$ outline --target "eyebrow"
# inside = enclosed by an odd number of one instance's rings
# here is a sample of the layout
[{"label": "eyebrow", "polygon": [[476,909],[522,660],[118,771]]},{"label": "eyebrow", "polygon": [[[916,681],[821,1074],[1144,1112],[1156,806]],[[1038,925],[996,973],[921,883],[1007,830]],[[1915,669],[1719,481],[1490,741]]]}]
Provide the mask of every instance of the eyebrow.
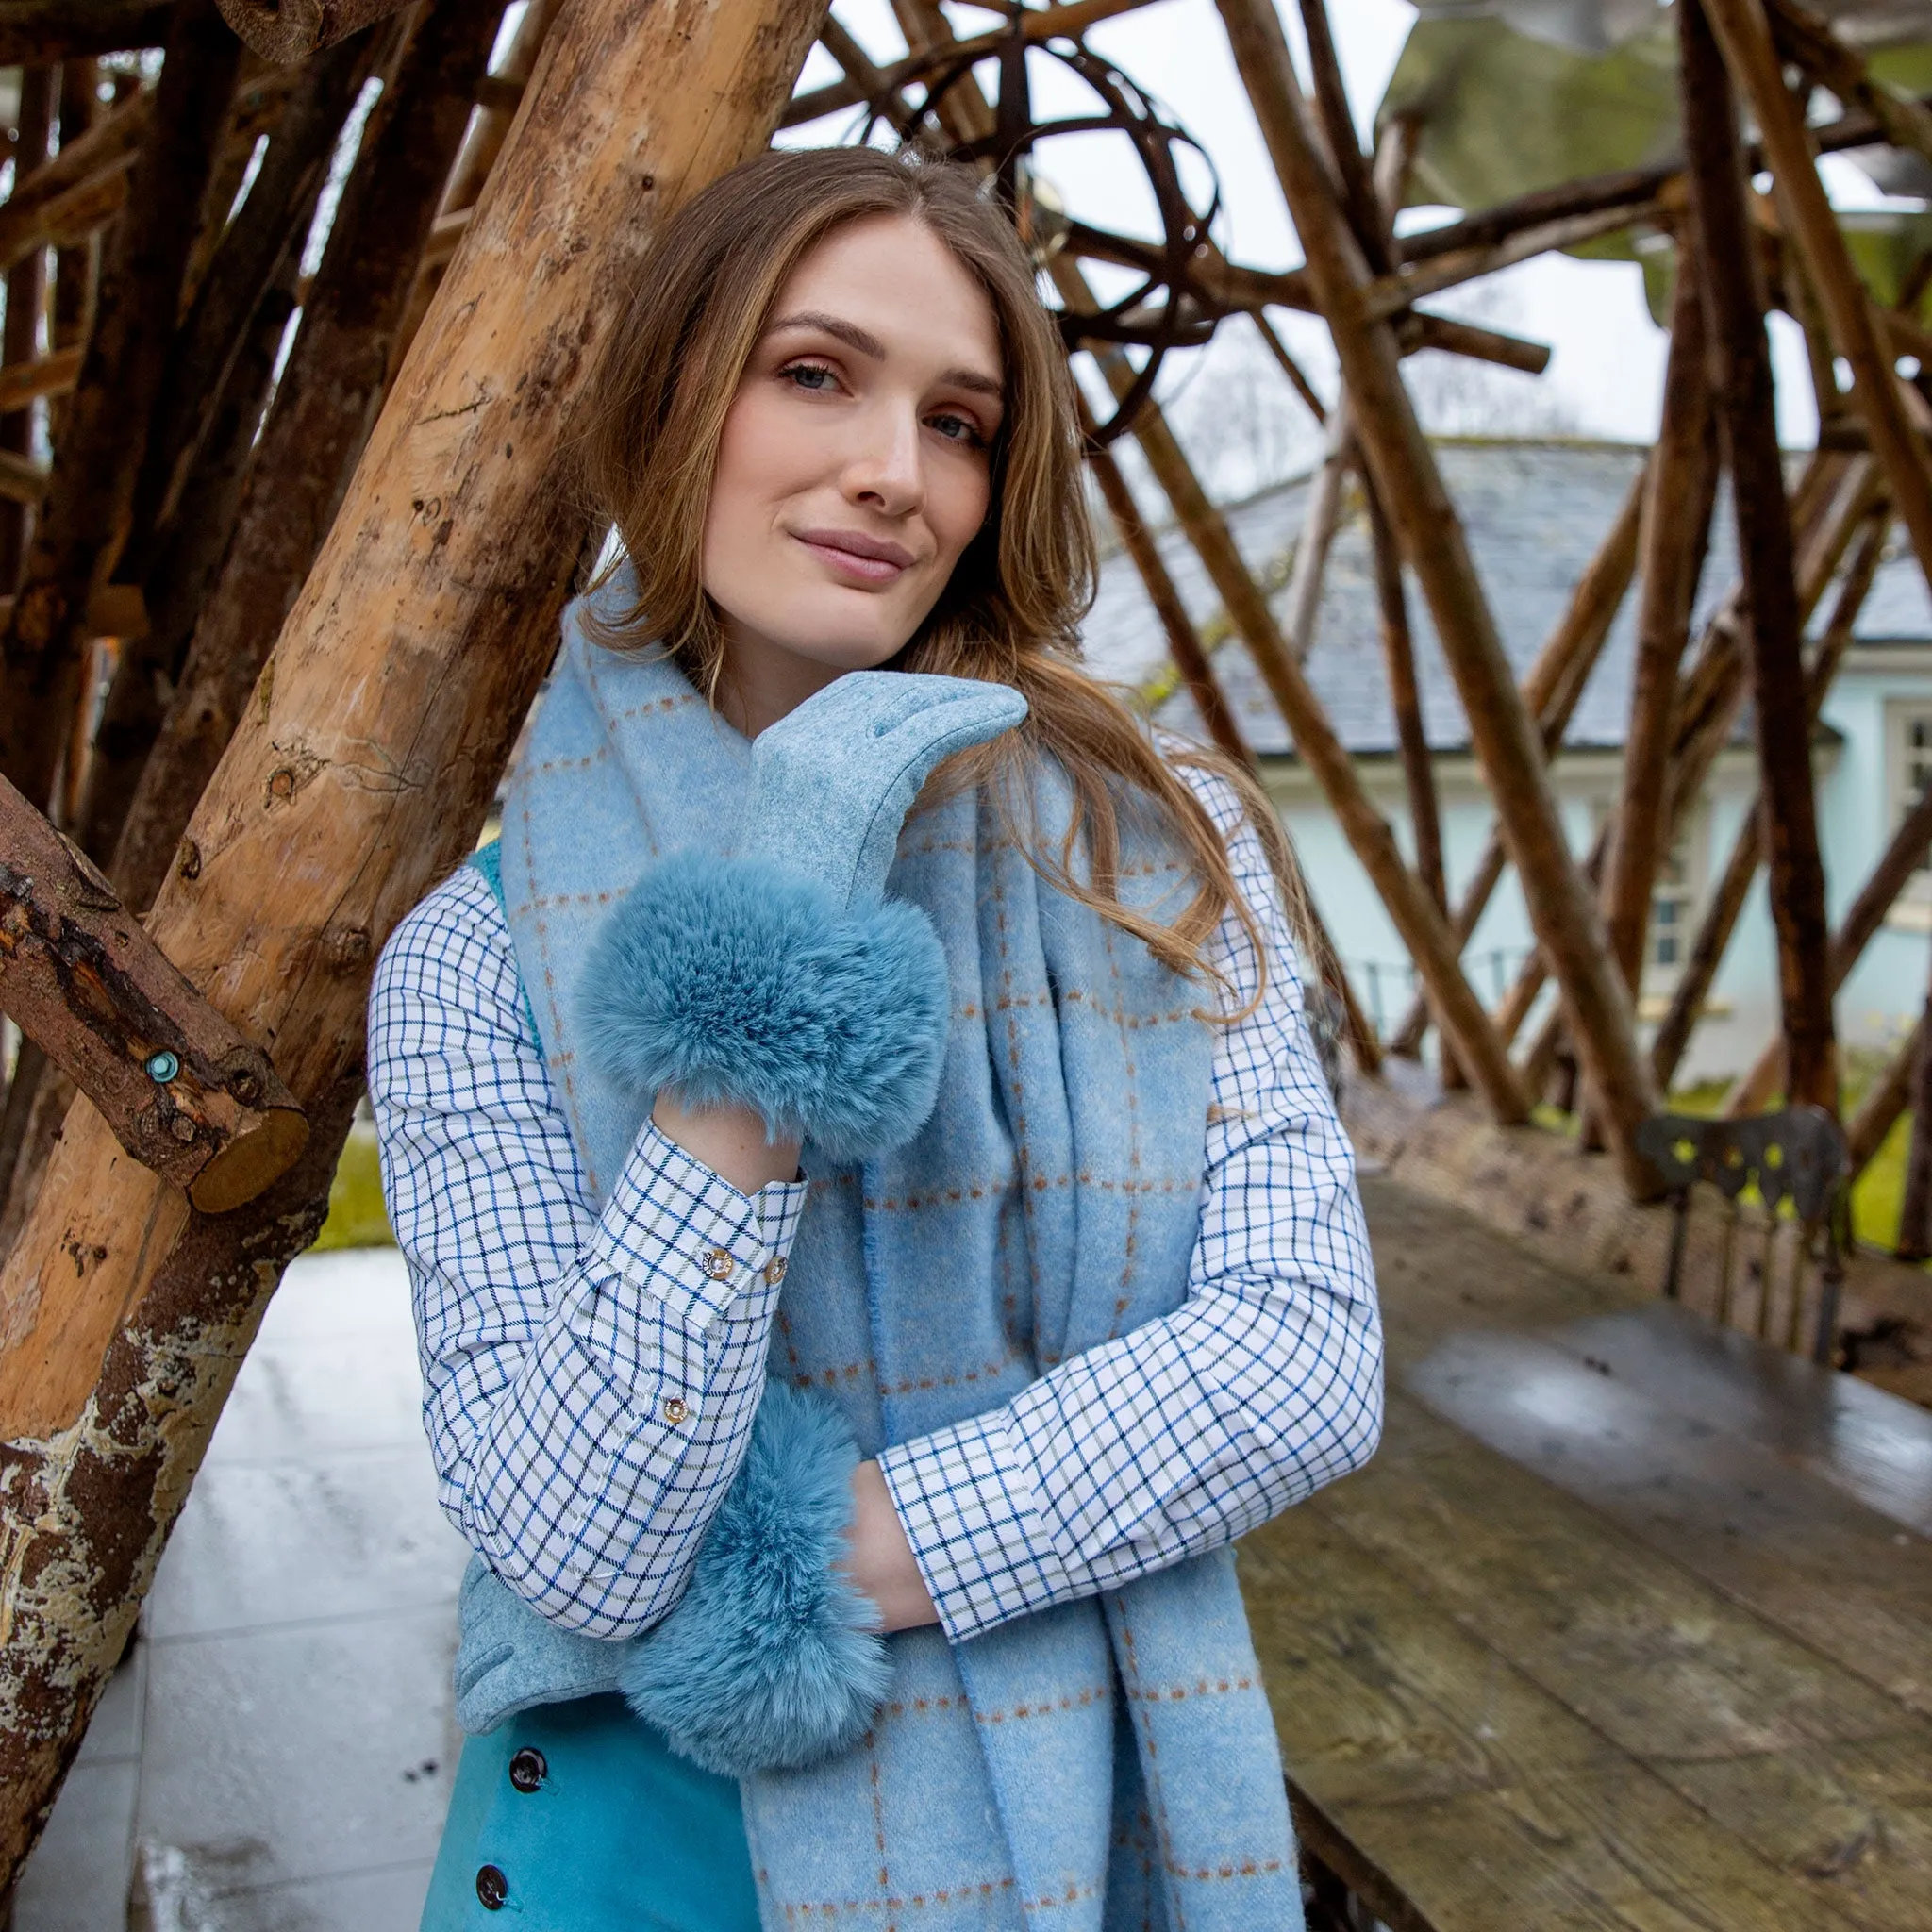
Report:
[{"label": "eyebrow", "polygon": [[[777,319],[770,325],[773,332],[793,328],[812,328],[833,336],[870,359],[884,361],[888,351],[877,338],[859,326],[825,311],[801,311]],[[1005,401],[1003,384],[976,370],[957,367],[942,372],[940,381]]]}]

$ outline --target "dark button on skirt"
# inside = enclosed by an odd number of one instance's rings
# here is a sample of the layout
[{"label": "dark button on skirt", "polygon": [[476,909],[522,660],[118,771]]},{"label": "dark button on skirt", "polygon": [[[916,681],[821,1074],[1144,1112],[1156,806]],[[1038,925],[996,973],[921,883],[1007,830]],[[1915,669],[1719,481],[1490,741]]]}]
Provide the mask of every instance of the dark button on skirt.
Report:
[{"label": "dark button on skirt", "polygon": [[489,1735],[466,1739],[454,1784],[450,1809],[422,1922],[423,1932],[474,1932],[515,1919],[518,1932],[758,1932],[756,1896],[737,1784],[680,1760],[617,1696],[601,1696],[524,1712]]}]

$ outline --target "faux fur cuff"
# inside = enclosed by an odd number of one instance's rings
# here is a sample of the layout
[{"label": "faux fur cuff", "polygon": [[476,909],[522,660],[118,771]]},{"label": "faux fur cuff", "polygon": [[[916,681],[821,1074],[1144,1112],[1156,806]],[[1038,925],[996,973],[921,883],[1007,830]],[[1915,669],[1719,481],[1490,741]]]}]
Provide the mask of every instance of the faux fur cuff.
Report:
[{"label": "faux fur cuff", "polygon": [[673,1748],[708,1770],[730,1776],[807,1765],[844,1750],[863,1735],[890,1684],[891,1668],[871,1605],[834,1566],[843,1554],[857,1448],[841,1414],[825,1400],[774,1381],[764,1391],[746,1457],[706,1536],[691,1584],[675,1609],[633,1649],[620,1684],[634,1711],[660,1729]]},{"label": "faux fur cuff", "polygon": [[903,1144],[924,1124],[936,1100],[950,1009],[943,952],[928,920],[915,908],[893,901],[851,917],[824,888],[758,859],[724,860],[689,854],[671,858],[650,871],[607,922],[587,961],[578,1005],[587,1041],[607,1073],[643,1092],[670,1087],[688,1106],[749,1106],[775,1135],[808,1137],[834,1161],[858,1159]]}]

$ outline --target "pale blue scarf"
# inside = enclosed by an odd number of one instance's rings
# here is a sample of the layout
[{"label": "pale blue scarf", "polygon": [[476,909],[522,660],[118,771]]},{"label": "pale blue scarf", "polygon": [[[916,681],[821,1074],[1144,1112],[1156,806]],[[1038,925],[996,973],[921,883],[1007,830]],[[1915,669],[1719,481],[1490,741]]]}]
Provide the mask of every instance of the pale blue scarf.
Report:
[{"label": "pale blue scarf", "polygon": [[[913,1141],[889,1157],[841,1171],[805,1151],[811,1185],[774,1331],[772,1371],[833,1396],[867,1455],[998,1407],[1065,1359],[1171,1311],[1181,1302],[1197,1230],[1214,1038],[1194,1013],[1205,994],[1034,872],[984,796],[967,791],[913,816],[887,886],[929,914],[945,949],[954,1010],[937,1111]],[[874,1918],[916,1901],[921,1928],[1296,1932],[1303,1919],[1280,1760],[1229,1553],[1223,1551],[1095,1597],[1021,1618],[956,1648],[930,1628],[889,1639],[894,1687],[868,1738],[829,1763],[744,1780],[745,1819],[768,1926]],[[657,857],[686,849],[729,855],[741,814],[750,751],[665,659],[614,655],[591,642],[573,606],[557,671],[508,790],[500,858],[504,896],[524,984],[593,1192],[604,1198],[642,1121],[640,1100],[599,1074],[575,1036],[575,973],[608,908]],[[1184,881],[1168,850],[1126,825],[1122,896],[1173,909]],[[1035,805],[1049,839],[1069,807],[1058,774],[1041,776]],[[560,1661],[555,1696],[582,1690]]]}]

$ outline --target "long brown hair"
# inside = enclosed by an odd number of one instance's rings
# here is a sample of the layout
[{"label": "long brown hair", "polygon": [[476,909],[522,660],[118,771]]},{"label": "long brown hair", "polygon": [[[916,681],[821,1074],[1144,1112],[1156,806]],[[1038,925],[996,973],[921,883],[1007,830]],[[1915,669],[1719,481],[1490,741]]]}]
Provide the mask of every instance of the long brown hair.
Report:
[{"label": "long brown hair", "polygon": [[[587,485],[618,531],[638,588],[630,608],[606,616],[602,641],[618,647],[666,646],[699,691],[715,695],[725,650],[720,615],[701,585],[702,540],[722,428],[746,366],[791,272],[821,238],[850,222],[893,216],[921,221],[982,286],[997,320],[1007,402],[992,458],[991,511],[924,624],[892,661],[895,667],[1007,683],[1026,697],[1030,716],[1015,734],[949,761],[939,781],[947,789],[1008,776],[1026,757],[1051,756],[1069,776],[1075,807],[1070,834],[1056,852],[1026,841],[1033,861],[1056,885],[1141,941],[1172,971],[1200,974],[1204,943],[1233,906],[1265,974],[1265,948],[1211,819],[1125,706],[1080,668],[1077,628],[1093,598],[1097,562],[1082,482],[1082,440],[1072,376],[1057,333],[1035,293],[1033,269],[1008,218],[963,166],[860,147],[767,152],[711,182],[668,221],[644,262],[606,353],[597,416],[582,446]],[[1168,923],[1118,898],[1121,810],[1148,810],[1176,837],[1195,888],[1189,903]],[[1217,771],[1235,783],[1270,855],[1298,929],[1305,907],[1299,879],[1274,810],[1249,774],[1215,754],[1189,747],[1174,758]],[[1087,849],[1087,877],[1074,876],[1075,841]],[[1000,784],[1003,802],[1028,789]]]}]

